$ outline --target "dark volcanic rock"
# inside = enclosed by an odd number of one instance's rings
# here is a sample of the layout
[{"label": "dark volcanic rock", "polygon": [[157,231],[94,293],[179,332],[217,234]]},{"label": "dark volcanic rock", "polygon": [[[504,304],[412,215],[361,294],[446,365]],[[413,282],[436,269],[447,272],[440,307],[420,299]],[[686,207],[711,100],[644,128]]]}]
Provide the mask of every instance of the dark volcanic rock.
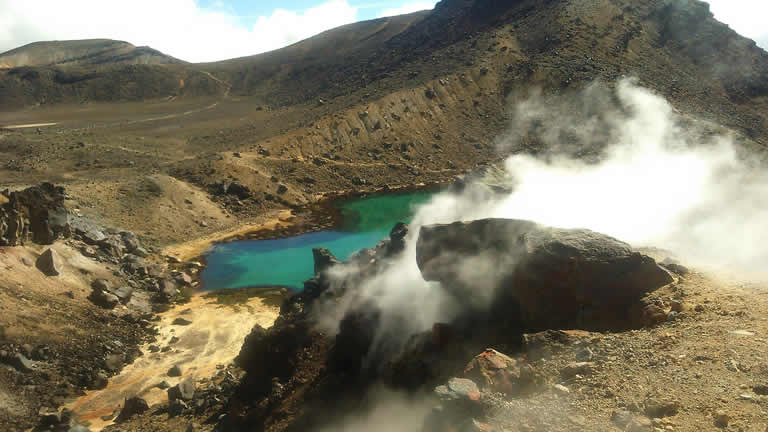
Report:
[{"label": "dark volcanic rock", "polygon": [[417,244],[417,262],[425,279],[440,282],[446,290],[477,310],[491,309],[491,315],[503,317],[517,316],[522,327],[538,329],[609,325],[625,321],[628,309],[645,294],[671,282],[673,278],[651,258],[634,252],[628,244],[602,234],[582,229],[560,229],[541,226],[533,222],[520,220],[488,219],[465,223],[422,227]]},{"label": "dark volcanic rock", "polygon": [[128,252],[133,253],[141,248],[141,244],[138,238],[135,234],[131,232],[124,231],[120,233],[123,243],[125,247]]},{"label": "dark volcanic rock", "polygon": [[118,298],[121,303],[126,304],[131,300],[134,290],[133,288],[126,286],[115,289],[111,293]]},{"label": "dark volcanic rock", "polygon": [[194,381],[190,379],[186,379],[175,386],[171,387],[167,390],[168,396],[169,401],[180,400],[186,401],[190,401],[195,397],[196,387]]},{"label": "dark volcanic rock", "polygon": [[230,195],[234,195],[240,199],[243,200],[248,198],[252,196],[250,189],[246,186],[236,182],[229,184],[226,193]]},{"label": "dark volcanic rock", "polygon": [[245,339],[240,352],[235,359],[235,364],[242,367],[252,364],[256,359],[254,352],[256,347],[259,343],[259,342],[265,338],[268,331],[256,323],[249,334]]},{"label": "dark volcanic rock", "polygon": [[405,223],[399,222],[392,229],[390,233],[390,244],[388,252],[393,255],[399,253],[405,249],[405,239],[408,233],[408,227]]},{"label": "dark volcanic rock", "polygon": [[314,268],[315,275],[320,275],[333,266],[340,263],[338,259],[326,248],[313,248]]},{"label": "dark volcanic rock", "polygon": [[0,362],[8,365],[16,369],[21,372],[29,372],[33,370],[34,362],[30,360],[21,353],[17,353],[4,357],[0,357]]},{"label": "dark volcanic rock", "polygon": [[64,205],[66,196],[63,188],[49,183],[42,183],[41,185],[28,188],[22,191],[14,192],[5,191],[1,193],[9,200],[0,206],[0,246],[14,246],[21,245],[30,240],[40,244],[48,245],[53,243],[58,239],[70,235],[69,213]]},{"label": "dark volcanic rock", "polygon": [[58,255],[52,249],[48,249],[39,256],[36,262],[36,265],[39,270],[48,276],[58,276],[60,273],[60,265]]},{"label": "dark volcanic rock", "polygon": [[135,415],[143,413],[149,410],[149,406],[147,402],[143,399],[138,397],[133,397],[125,400],[124,406],[116,420],[117,423],[123,422],[129,419]]},{"label": "dark volcanic rock", "polygon": [[191,325],[192,323],[193,322],[189,320],[182,317],[177,317],[172,323],[172,325],[185,326]]},{"label": "dark volcanic rock", "polygon": [[96,305],[106,309],[112,309],[120,303],[120,299],[115,295],[107,291],[97,290],[95,289],[88,298],[90,301]]}]

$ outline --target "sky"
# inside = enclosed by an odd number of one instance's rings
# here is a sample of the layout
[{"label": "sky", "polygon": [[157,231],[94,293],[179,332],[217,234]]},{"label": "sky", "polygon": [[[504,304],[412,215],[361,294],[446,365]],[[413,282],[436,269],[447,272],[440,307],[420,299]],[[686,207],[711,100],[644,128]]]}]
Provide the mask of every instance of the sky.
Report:
[{"label": "sky", "polygon": [[[103,38],[123,40],[138,46],[147,45],[180,59],[193,62],[215,61],[257,54],[283,47],[307,38],[326,30],[357,21],[395,15],[433,8],[437,0],[146,0],[0,0],[0,53],[34,41]],[[768,48],[768,28],[763,22],[768,13],[768,0],[711,0],[712,9],[717,17],[745,36],[755,39],[763,48]]]}]

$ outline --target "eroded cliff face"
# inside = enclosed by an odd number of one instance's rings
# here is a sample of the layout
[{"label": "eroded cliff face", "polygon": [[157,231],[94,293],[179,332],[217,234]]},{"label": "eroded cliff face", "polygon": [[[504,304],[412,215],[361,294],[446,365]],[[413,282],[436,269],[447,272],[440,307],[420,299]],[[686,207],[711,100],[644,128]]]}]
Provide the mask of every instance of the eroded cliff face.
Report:
[{"label": "eroded cliff face", "polygon": [[38,244],[45,245],[53,244],[58,238],[69,234],[69,214],[64,205],[65,196],[64,187],[57,187],[50,183],[44,183],[38,186],[31,187],[21,191],[13,192],[5,191],[0,194],[5,202],[0,205],[0,246],[19,246],[31,241]]}]

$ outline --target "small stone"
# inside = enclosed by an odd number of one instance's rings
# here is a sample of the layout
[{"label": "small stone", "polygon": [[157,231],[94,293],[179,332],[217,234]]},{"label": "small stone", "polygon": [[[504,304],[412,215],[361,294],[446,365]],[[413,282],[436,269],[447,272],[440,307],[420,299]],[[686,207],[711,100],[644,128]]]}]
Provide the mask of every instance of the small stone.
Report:
[{"label": "small stone", "polygon": [[669,303],[671,310],[671,311],[679,313],[683,312],[684,308],[683,303],[677,300],[671,300]]},{"label": "small stone", "polygon": [[116,354],[108,354],[105,358],[104,362],[105,368],[109,371],[116,372],[122,368],[124,359],[122,355]]},{"label": "small stone", "polygon": [[111,290],[111,285],[108,280],[102,279],[95,279],[91,284],[92,289],[95,290],[99,291],[106,292]]},{"label": "small stone", "polygon": [[476,383],[471,380],[463,378],[451,378],[447,385],[439,386],[434,390],[440,399],[449,401],[456,400],[469,400],[474,401],[480,399],[480,391]]},{"label": "small stone", "polygon": [[185,326],[191,325],[192,323],[192,321],[181,317],[177,317],[172,323],[172,325]]},{"label": "small stone", "polygon": [[183,400],[177,399],[170,402],[168,408],[168,413],[170,417],[175,417],[180,415],[190,408]]},{"label": "small stone", "polygon": [[631,420],[626,427],[625,432],[649,432],[653,429],[653,425],[650,419],[642,417],[636,417]]},{"label": "small stone", "polygon": [[611,417],[611,421],[620,429],[624,430],[629,423],[634,419],[632,413],[626,410],[621,410],[619,411],[614,411]]},{"label": "small stone", "polygon": [[40,426],[47,427],[58,426],[61,422],[61,416],[58,410],[50,408],[41,408],[38,412],[39,418],[39,422]]},{"label": "small stone", "polygon": [[580,375],[584,376],[592,374],[595,366],[595,364],[590,362],[577,362],[575,363],[571,363],[569,364],[561,370],[561,375],[566,378],[571,378]]},{"label": "small stone", "polygon": [[587,362],[592,361],[594,357],[594,353],[593,352],[590,348],[586,347],[583,348],[576,352],[576,358],[580,360],[581,361]]},{"label": "small stone", "polygon": [[723,410],[717,410],[714,415],[714,422],[715,426],[722,428],[726,428],[731,420],[731,416],[727,412]]},{"label": "small stone", "polygon": [[94,390],[100,390],[106,388],[108,384],[108,376],[102,372],[97,372],[93,377],[88,387],[89,389]]},{"label": "small stone", "polygon": [[681,407],[679,401],[650,398],[645,401],[645,414],[652,418],[662,418],[676,415]]},{"label": "small stone", "polygon": [[753,385],[753,390],[756,394],[764,396],[768,396],[768,384],[759,384],[754,386]]},{"label": "small stone", "polygon": [[557,393],[563,395],[568,394],[570,393],[570,389],[560,384],[557,384],[553,386],[553,390]]},{"label": "small stone", "polygon": [[133,288],[126,286],[113,290],[112,294],[118,298],[121,303],[125,304],[129,302],[134,292]]},{"label": "small stone", "polygon": [[166,389],[170,388],[170,384],[166,381],[162,381],[156,385],[157,388],[162,389]]},{"label": "small stone", "polygon": [[168,370],[167,375],[170,377],[177,377],[181,376],[183,372],[181,367],[178,365],[174,365],[173,367]]}]

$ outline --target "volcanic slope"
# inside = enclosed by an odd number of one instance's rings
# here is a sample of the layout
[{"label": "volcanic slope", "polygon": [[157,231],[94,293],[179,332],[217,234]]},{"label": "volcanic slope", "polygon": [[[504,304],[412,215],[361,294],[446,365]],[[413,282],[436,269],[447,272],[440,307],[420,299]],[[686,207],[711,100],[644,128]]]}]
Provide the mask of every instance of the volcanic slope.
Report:
[{"label": "volcanic slope", "polygon": [[[47,128],[7,129],[0,132],[0,177],[18,186],[46,179],[67,185],[71,197],[83,211],[165,244],[229,229],[280,208],[310,203],[327,193],[442,181],[501,158],[494,139],[508,127],[515,105],[539,88],[545,95],[573,93],[597,81],[608,87],[627,74],[668,99],[683,114],[735,131],[739,141],[758,150],[761,159],[768,141],[768,53],[713,18],[706,3],[693,0],[653,0],[641,3],[624,0],[523,1],[443,0],[434,10],[347,25],[271,53],[207,64],[77,66],[77,73],[58,66],[12,68],[0,71],[0,124],[11,126],[40,123],[58,123]],[[520,138],[504,152],[548,152],[528,131],[516,131]],[[229,182],[248,188],[240,196],[224,193]],[[190,204],[178,202],[178,190],[187,191]]]}]

